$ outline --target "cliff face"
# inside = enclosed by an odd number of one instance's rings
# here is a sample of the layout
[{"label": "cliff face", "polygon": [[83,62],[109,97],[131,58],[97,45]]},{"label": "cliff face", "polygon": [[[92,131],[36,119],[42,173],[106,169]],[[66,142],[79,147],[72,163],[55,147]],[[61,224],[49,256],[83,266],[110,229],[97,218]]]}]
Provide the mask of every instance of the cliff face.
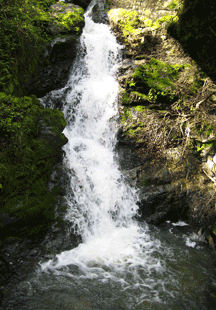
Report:
[{"label": "cliff face", "polygon": [[[169,34],[175,29],[179,29],[180,36],[185,13],[180,14],[184,9],[181,1],[120,1],[112,1],[111,9],[108,13],[110,24],[119,41],[125,45],[123,65],[120,69],[118,78],[120,85],[119,108],[121,126],[118,149],[123,158],[119,160],[133,185],[138,186],[140,193],[140,208],[143,217],[148,223],[159,224],[166,220],[176,221],[180,219],[186,220],[198,230],[202,228],[215,230],[215,155],[216,135],[215,116],[216,86],[211,78],[184,50],[181,44]],[[186,27],[191,27],[188,19]]]},{"label": "cliff face", "polygon": [[13,236],[26,236],[34,238],[43,235],[54,217],[56,198],[62,195],[63,190],[57,181],[52,179],[54,174],[59,173],[62,156],[62,146],[68,141],[62,132],[66,125],[63,113],[57,110],[45,109],[35,95],[40,97],[49,91],[60,87],[66,82],[73,59],[76,54],[76,42],[80,35],[84,26],[84,9],[76,5],[62,2],[56,3],[52,0],[41,1],[37,0],[28,1],[22,0],[16,1],[10,0],[6,3],[0,2],[1,15],[0,19],[1,27],[0,33],[1,41],[0,53],[1,57],[0,68],[1,73],[0,84],[0,218],[1,240]]}]

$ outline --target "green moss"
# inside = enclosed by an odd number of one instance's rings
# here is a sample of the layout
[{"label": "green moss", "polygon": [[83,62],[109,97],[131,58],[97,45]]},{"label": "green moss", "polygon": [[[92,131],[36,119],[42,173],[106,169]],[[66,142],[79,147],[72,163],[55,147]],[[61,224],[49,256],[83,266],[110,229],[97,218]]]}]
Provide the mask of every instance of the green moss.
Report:
[{"label": "green moss", "polygon": [[[0,182],[1,186],[0,189],[1,193],[0,200],[0,212],[5,212],[20,219],[23,223],[23,227],[29,227],[29,223],[35,229],[36,225],[41,225],[41,221],[47,224],[53,217],[53,205],[55,200],[52,194],[47,190],[46,186],[52,167],[56,160],[56,155],[52,143],[40,136],[39,128],[39,120],[43,119],[44,123],[48,125],[51,130],[61,142],[57,142],[59,148],[66,142],[63,134],[61,133],[66,124],[63,114],[59,110],[46,109],[41,106],[40,102],[35,96],[19,98],[0,93]],[[31,228],[29,232],[31,235]]]},{"label": "green moss", "polygon": [[108,13],[109,16],[112,16],[113,21],[116,23],[118,23],[118,25],[124,37],[126,37],[131,34],[132,34],[136,35],[140,33],[140,30],[138,29],[140,22],[140,20],[138,12],[134,10],[129,10],[123,9],[113,10],[111,9]]},{"label": "green moss", "polygon": [[62,131],[65,127],[67,123],[61,111],[47,108],[45,108],[40,112],[42,112],[41,114],[46,125],[53,127],[53,131],[57,133],[57,134]]},{"label": "green moss", "polygon": [[139,113],[146,111],[147,109],[145,107],[141,106],[137,106],[133,109],[137,112],[141,112]]},{"label": "green moss", "polygon": [[124,108],[124,111],[122,112],[124,112],[122,116],[121,117],[121,122],[124,124],[128,118],[131,118],[132,116],[131,112],[129,108]]},{"label": "green moss", "polygon": [[178,9],[180,6],[182,2],[183,1],[176,0],[174,0],[168,4],[167,7],[168,8],[172,10],[173,9]]},{"label": "green moss", "polygon": [[160,28],[162,24],[166,24],[168,27],[171,23],[179,21],[178,20],[178,15],[177,17],[175,13],[174,15],[167,15],[160,18],[153,23],[151,27],[154,27],[152,28],[156,29]]},{"label": "green moss", "polygon": [[154,23],[151,19],[147,18],[147,20],[145,17],[144,21],[144,25],[147,27],[153,27]]},{"label": "green moss", "polygon": [[162,25],[166,24],[167,26],[167,28],[170,24],[178,21],[178,16],[175,14],[171,14],[173,15],[166,15],[160,18],[155,21],[149,18],[143,17],[141,19],[146,27],[151,27],[155,29],[159,29]]},{"label": "green moss", "polygon": [[122,91],[121,95],[122,99],[122,103],[125,104],[129,104],[130,103],[130,99],[129,95],[126,91]]},{"label": "green moss", "polygon": [[[66,124],[63,114],[59,111],[43,108],[35,96],[25,97],[25,86],[36,67],[41,56],[45,44],[54,39],[47,27],[53,20],[49,11],[50,5],[55,3],[55,0],[9,0],[0,2],[0,38],[1,42],[0,51],[0,213],[5,212],[19,219],[19,228],[14,223],[15,234],[35,234],[45,230],[53,217],[53,205],[55,201],[54,197],[57,192],[56,188],[51,194],[46,187],[52,167],[59,159],[61,146],[65,144],[67,140],[62,131]],[[80,30],[77,24],[81,19],[82,9],[75,8],[74,14],[67,14],[59,16],[64,28],[69,28],[72,22],[76,32]],[[40,134],[41,120],[49,127],[52,139]]]},{"label": "green moss", "polygon": [[[54,38],[49,29],[49,25],[56,22],[61,28],[67,30],[73,28],[75,32],[79,32],[78,22],[83,21],[83,14],[84,12],[82,8],[74,7],[73,12],[58,14],[55,18],[49,10],[50,5],[55,3],[55,0],[8,0],[6,1],[0,1],[0,39],[1,43],[0,50],[0,91],[18,96],[23,96],[26,92],[26,86],[32,73],[34,73],[43,52],[44,46]],[[60,2],[62,7],[63,3],[64,2]]]},{"label": "green moss", "polygon": [[196,145],[196,152],[200,153],[201,152],[205,149],[213,145],[213,141],[212,143],[204,143],[198,142]]},{"label": "green moss", "polygon": [[[74,6],[73,10],[71,11],[61,13],[61,11],[57,10],[54,8],[52,8],[51,13],[56,12],[57,12],[55,23],[63,29],[68,30],[74,29],[77,33],[79,31],[79,27],[77,27],[78,23],[84,20],[83,13],[84,15],[84,10],[83,8]],[[62,4],[62,2],[60,2],[62,9],[63,12],[68,5],[67,3]]]},{"label": "green moss", "polygon": [[51,18],[47,8],[56,1],[50,0],[41,1],[37,0],[9,0],[7,1],[0,1],[0,38],[1,42],[0,53],[0,90],[8,94],[16,93],[22,95],[25,93],[25,85],[29,79],[29,75],[33,72],[41,55],[44,45],[51,39],[47,32],[47,24]]},{"label": "green moss", "polygon": [[131,129],[129,129],[125,134],[131,137],[134,137],[135,135],[135,130]]},{"label": "green moss", "polygon": [[148,96],[139,92],[135,91],[132,91],[131,94],[133,94],[140,98],[141,99],[145,101],[149,101],[148,102],[150,101]]},{"label": "green moss", "polygon": [[[151,102],[155,102],[158,99],[166,98],[166,100],[171,102],[175,96],[175,87],[174,83],[177,79],[179,75],[179,71],[184,65],[169,65],[166,63],[152,58],[148,64],[136,68],[134,73],[132,76],[134,82],[139,85],[142,83],[143,87],[143,98],[147,99],[146,94]],[[140,95],[141,97],[141,92]]]}]

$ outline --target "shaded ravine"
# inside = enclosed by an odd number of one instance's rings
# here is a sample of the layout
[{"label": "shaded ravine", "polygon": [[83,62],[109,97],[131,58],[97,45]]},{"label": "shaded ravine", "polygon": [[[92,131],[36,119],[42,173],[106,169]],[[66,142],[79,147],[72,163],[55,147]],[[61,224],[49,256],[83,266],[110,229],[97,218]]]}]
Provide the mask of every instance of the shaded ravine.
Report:
[{"label": "shaded ravine", "polygon": [[198,236],[193,236],[187,226],[181,223],[175,226],[168,222],[158,229],[136,220],[138,211],[136,190],[128,186],[117,164],[118,156],[115,152],[118,111],[117,107],[118,85],[115,77],[120,61],[121,48],[107,26],[103,24],[95,24],[91,18],[91,8],[96,1],[93,1],[86,14],[86,24],[81,38],[80,51],[67,85],[59,91],[54,91],[43,99],[43,104],[51,106],[53,101],[61,101],[68,124],[64,132],[70,142],[64,147],[66,155],[64,161],[70,175],[70,189],[66,196],[68,208],[65,220],[71,221],[71,228],[82,237],[82,241],[77,248],[57,254],[55,258],[32,266],[32,271],[28,274],[23,274],[18,285],[9,294],[3,305],[5,309],[143,309],[210,309],[209,299],[213,282],[213,263],[205,244]]}]

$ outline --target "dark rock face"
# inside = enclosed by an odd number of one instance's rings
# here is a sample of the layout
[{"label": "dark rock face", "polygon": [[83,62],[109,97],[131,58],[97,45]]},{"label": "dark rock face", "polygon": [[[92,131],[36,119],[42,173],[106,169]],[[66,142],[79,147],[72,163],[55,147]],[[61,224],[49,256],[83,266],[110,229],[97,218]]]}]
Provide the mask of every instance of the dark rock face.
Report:
[{"label": "dark rock face", "polygon": [[78,36],[70,35],[64,38],[57,38],[53,40],[49,46],[47,46],[44,52],[44,57],[34,75],[30,81],[28,88],[28,94],[33,94],[40,98],[52,90],[62,88],[66,84],[70,71],[72,63],[76,56],[77,44]]},{"label": "dark rock face", "polygon": [[[66,84],[73,61],[75,59],[77,50],[77,44],[83,28],[85,24],[84,22],[83,9],[80,7],[73,4],[69,4],[66,6],[60,3],[58,3],[51,6],[51,14],[53,15],[54,21],[47,28],[54,38],[52,42],[45,46],[43,56],[40,61],[36,70],[31,78],[27,87],[27,94],[33,94],[40,98],[44,96],[47,93],[53,90],[62,88]],[[61,17],[65,15],[67,19]],[[68,13],[72,15],[68,17]],[[57,18],[62,18],[62,22],[61,20]]]},{"label": "dark rock face", "polygon": [[87,8],[91,1],[92,0],[65,0],[66,3],[73,3],[80,6],[85,9]]},{"label": "dark rock face", "polygon": [[96,3],[92,10],[92,18],[95,23],[107,23],[108,21],[107,13],[105,9],[104,10],[104,5],[103,1]]},{"label": "dark rock face", "polygon": [[214,82],[216,81],[216,58],[215,54],[216,38],[216,2],[213,0],[205,0],[207,1],[199,0],[195,1],[191,0],[184,0],[184,4],[182,12],[180,15],[177,32],[172,33],[173,29],[171,29],[171,34],[179,40],[183,47],[185,51],[189,53],[193,57],[203,70],[211,77]]},{"label": "dark rock face", "polygon": [[[121,142],[119,147],[118,145],[117,150],[119,158],[119,162],[128,183],[132,186],[138,189],[138,193],[139,199],[138,203],[140,216],[149,224],[158,225],[168,220],[175,222],[179,220],[188,220],[189,216],[189,195],[187,196],[185,192],[181,190],[181,186],[172,182],[172,175],[160,160],[154,160],[154,164],[147,158],[144,159],[138,156],[134,149],[133,144],[130,145],[129,143],[122,148]],[[192,199],[192,192],[190,196]]]},{"label": "dark rock face", "polygon": [[39,98],[43,97],[46,93],[51,91],[55,89],[58,89],[64,86],[67,80],[70,71],[71,65],[76,55],[76,36],[69,36],[65,38],[58,38],[53,41],[45,50],[44,54],[44,58],[41,63],[34,75],[30,81],[28,88],[28,94],[35,94]]},{"label": "dark rock face", "polygon": [[[4,284],[13,273],[18,275],[19,269],[23,266],[27,267],[31,260],[39,261],[44,257],[49,255],[54,256],[60,249],[67,250],[78,244],[79,239],[71,229],[71,223],[63,220],[67,207],[67,202],[63,197],[66,193],[67,184],[70,184],[67,171],[62,163],[63,159],[63,145],[67,143],[67,139],[62,132],[66,125],[66,122],[63,115],[60,111],[47,108],[41,108],[40,102],[35,98],[40,109],[37,115],[33,115],[31,125],[36,128],[34,134],[35,144],[33,152],[34,156],[33,164],[37,165],[37,179],[32,182],[32,188],[24,184],[23,187],[26,194],[17,198],[16,202],[12,201],[8,198],[11,209],[8,207],[7,211],[0,214],[1,237],[0,246],[0,286]],[[60,88],[66,84],[73,61],[76,56],[78,40],[84,26],[84,22],[83,9],[73,4],[58,3],[52,6],[54,17],[52,24],[47,25],[48,31],[54,39],[50,43],[45,46],[43,54],[39,62],[37,69],[31,77],[27,86],[27,94],[34,94],[38,97],[42,97],[52,90]],[[28,136],[28,147],[30,148],[32,144],[32,140]],[[0,289],[0,304],[3,296]],[[61,16],[68,17],[65,19],[61,22]],[[37,152],[37,147],[41,147],[41,151]],[[33,109],[35,102],[32,102],[31,108]],[[28,112],[28,119],[30,119],[30,112]],[[25,293],[25,287],[21,289]]]}]

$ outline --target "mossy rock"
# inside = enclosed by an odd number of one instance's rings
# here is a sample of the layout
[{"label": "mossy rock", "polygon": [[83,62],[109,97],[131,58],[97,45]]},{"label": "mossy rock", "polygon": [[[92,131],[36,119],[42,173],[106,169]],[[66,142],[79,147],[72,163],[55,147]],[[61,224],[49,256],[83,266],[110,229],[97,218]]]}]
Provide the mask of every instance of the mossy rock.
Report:
[{"label": "mossy rock", "polygon": [[140,33],[140,31],[138,28],[140,21],[138,12],[134,10],[120,9],[111,9],[108,13],[109,18],[114,24],[118,25],[119,29],[123,34],[124,37],[126,37],[130,34],[134,34],[135,35]]},{"label": "mossy rock", "polygon": [[1,193],[0,204],[0,213],[6,213],[18,219],[18,224],[22,223],[23,227],[28,226],[35,228],[33,222],[37,226],[40,221],[47,223],[52,220],[53,216],[54,194],[50,193],[46,187],[53,165],[58,161],[61,156],[61,148],[68,140],[62,133],[66,123],[62,112],[42,107],[39,100],[35,96],[29,97],[18,98],[0,93],[0,139],[1,143],[0,154],[0,189]]},{"label": "mossy rock", "polygon": [[11,0],[6,2],[2,1],[0,3],[0,36],[1,40],[0,55],[0,90],[8,94],[24,95],[26,86],[28,82],[30,75],[34,71],[41,56],[42,55],[45,44],[53,38],[47,32],[47,27],[50,20],[50,14],[48,11],[49,6],[55,2],[55,0],[30,0],[32,1],[21,0],[17,1]]},{"label": "mossy rock", "polygon": [[50,9],[51,17],[53,20],[50,24],[50,29],[52,34],[55,35],[68,33],[72,33],[73,32],[77,34],[80,33],[80,27],[81,23],[84,23],[84,9],[80,7],[73,4],[69,4],[61,2],[52,5]]},{"label": "mossy rock", "polygon": [[123,97],[124,104],[128,99],[128,103],[133,102],[130,98],[131,94],[135,96],[140,100],[149,103],[157,102],[172,103],[177,99],[175,83],[177,81],[180,70],[185,66],[177,64],[175,65],[170,65],[164,62],[158,60],[154,58],[151,58],[150,62],[144,65],[138,66],[135,70],[133,74],[131,79],[127,82],[130,94],[130,95],[125,93]]},{"label": "mossy rock", "polygon": [[[30,0],[32,1],[20,0],[18,1],[10,0],[5,3],[0,0],[0,36],[1,40],[0,55],[0,91],[17,96],[24,96],[28,91],[29,81],[38,68],[38,65],[43,57],[45,46],[52,42],[56,35],[74,34],[76,36],[80,34],[84,25],[84,9],[73,4],[68,4],[61,2],[54,4],[56,0]],[[49,9],[50,5],[53,5],[50,11]]]}]

